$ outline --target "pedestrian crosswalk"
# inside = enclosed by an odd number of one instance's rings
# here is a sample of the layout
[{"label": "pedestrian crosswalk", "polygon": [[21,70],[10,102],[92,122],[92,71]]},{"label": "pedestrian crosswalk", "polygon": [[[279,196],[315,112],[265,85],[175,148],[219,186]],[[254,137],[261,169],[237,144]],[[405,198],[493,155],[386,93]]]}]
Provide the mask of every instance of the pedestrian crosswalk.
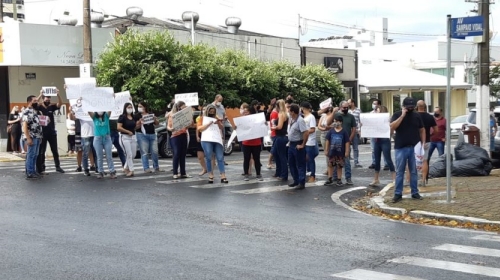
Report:
[{"label": "pedestrian crosswalk", "polygon": [[[476,241],[481,241],[484,247],[455,244],[443,244],[433,247],[432,250],[446,252],[448,260],[433,258],[426,258],[415,256],[402,256],[387,260],[385,265],[379,266],[377,270],[387,270],[385,271],[379,271],[361,268],[350,270],[330,275],[335,279],[370,280],[388,279],[407,280],[432,279],[427,276],[442,271],[450,273],[454,273],[451,279],[480,279],[480,277],[490,277],[496,279],[500,279],[500,236],[486,234],[475,236],[469,239]],[[468,262],[460,262],[453,260],[454,253],[467,257]],[[474,259],[483,257],[494,266],[488,266],[479,260]],[[396,271],[402,270],[408,274],[413,271],[413,275],[396,274]],[[398,267],[390,266],[390,264],[398,264]],[[425,269],[411,270],[416,267]],[[389,267],[391,272],[386,272]],[[464,278],[459,278],[462,274]]]}]

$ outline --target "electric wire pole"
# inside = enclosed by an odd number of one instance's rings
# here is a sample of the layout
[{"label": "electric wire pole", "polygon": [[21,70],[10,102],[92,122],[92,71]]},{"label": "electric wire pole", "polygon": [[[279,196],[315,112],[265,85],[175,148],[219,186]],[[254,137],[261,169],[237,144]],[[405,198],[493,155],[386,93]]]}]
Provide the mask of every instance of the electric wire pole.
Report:
[{"label": "electric wire pole", "polygon": [[490,149],[489,145],[490,141],[490,119],[489,115],[490,103],[489,80],[490,66],[490,28],[489,24],[490,10],[490,0],[478,0],[478,14],[483,17],[483,39],[478,45],[478,69],[476,97],[476,106],[477,110],[476,115],[476,122],[480,130],[480,146],[489,151]]},{"label": "electric wire pole", "polygon": [[90,0],[83,0],[83,37],[84,59],[84,63],[91,63],[93,62],[92,55],[92,47],[91,26],[91,17]]}]

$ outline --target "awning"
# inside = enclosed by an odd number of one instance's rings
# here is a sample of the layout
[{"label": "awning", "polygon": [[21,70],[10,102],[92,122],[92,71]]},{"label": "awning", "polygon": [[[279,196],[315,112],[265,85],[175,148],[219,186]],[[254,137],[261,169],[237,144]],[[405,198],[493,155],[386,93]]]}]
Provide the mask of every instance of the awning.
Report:
[{"label": "awning", "polygon": [[[359,64],[359,84],[368,88],[370,92],[386,90],[405,90],[420,91],[427,90],[446,89],[447,83],[447,77],[418,70],[392,63],[377,63],[373,64]],[[451,85],[452,89],[471,89],[473,85],[451,78]]]}]

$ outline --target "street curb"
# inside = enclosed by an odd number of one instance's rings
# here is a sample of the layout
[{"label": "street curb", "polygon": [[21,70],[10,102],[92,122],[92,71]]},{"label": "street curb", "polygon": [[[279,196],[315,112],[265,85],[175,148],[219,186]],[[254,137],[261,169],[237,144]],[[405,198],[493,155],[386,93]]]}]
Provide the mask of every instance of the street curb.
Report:
[{"label": "street curb", "polygon": [[[476,225],[500,225],[500,221],[491,221],[486,219],[471,217],[455,215],[451,215],[419,210],[413,210],[408,212],[406,209],[402,208],[392,207],[385,204],[383,196],[378,196],[370,198],[370,204],[373,208],[377,209],[386,214],[393,215],[398,215],[402,216],[406,214],[413,218],[443,219],[449,221],[453,220],[466,223],[468,222],[472,223]],[[393,185],[392,183],[386,186],[379,194],[384,193],[384,197],[387,192]]]}]

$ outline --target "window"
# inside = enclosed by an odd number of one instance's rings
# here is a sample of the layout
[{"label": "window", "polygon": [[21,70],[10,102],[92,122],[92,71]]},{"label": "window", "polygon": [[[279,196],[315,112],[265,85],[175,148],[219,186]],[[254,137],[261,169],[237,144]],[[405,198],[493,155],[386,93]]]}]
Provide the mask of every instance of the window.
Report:
[{"label": "window", "polygon": [[[3,3],[6,4],[12,4],[13,2],[13,0],[3,0]],[[24,5],[24,0],[16,0],[16,4]]]},{"label": "window", "polygon": [[[443,76],[447,76],[447,68],[429,68],[427,69],[418,69],[418,70],[426,72]],[[452,66],[451,71],[451,77],[454,78],[454,69]]]},{"label": "window", "polygon": [[[18,19],[25,19],[25,15],[23,14],[18,13],[17,16]],[[4,16],[12,18],[14,17],[13,13],[4,13]]]}]

